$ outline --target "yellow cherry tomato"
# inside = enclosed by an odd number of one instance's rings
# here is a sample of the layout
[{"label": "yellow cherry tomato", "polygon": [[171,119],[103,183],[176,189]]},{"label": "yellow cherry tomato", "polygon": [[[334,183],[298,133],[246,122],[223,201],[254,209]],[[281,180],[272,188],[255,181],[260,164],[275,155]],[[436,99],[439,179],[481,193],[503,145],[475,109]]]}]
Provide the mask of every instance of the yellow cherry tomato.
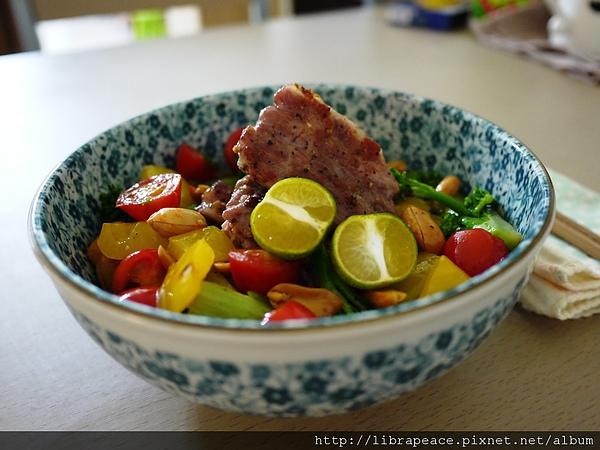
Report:
[{"label": "yellow cherry tomato", "polygon": [[199,240],[192,245],[181,257],[178,261],[170,266],[166,276],[158,292],[158,303],[159,307],[175,312],[181,312],[191,304],[201,291],[202,283],[212,266],[214,261],[214,253],[210,246],[203,240]]},{"label": "yellow cherry tomato", "polygon": [[104,223],[97,240],[97,244],[102,254],[108,258],[117,260],[121,260],[137,250],[157,248],[161,245],[166,246],[168,242],[156,232],[146,221],[129,223],[125,222]]},{"label": "yellow cherry tomato", "polygon": [[[154,165],[144,165],[141,170],[139,178],[141,182],[156,175],[168,173],[177,173],[173,170],[162,166]],[[186,180],[182,180],[182,185],[180,207],[188,207],[194,204],[194,202],[191,196],[189,182],[188,184]]]}]

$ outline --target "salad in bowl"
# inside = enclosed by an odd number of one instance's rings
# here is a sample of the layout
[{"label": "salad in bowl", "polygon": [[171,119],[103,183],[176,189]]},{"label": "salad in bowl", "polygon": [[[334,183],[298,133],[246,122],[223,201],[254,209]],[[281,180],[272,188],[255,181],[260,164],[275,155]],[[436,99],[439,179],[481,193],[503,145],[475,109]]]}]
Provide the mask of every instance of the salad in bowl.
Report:
[{"label": "salad in bowl", "polygon": [[123,302],[136,302],[178,313],[236,319],[256,319],[264,325],[277,321],[331,316],[393,306],[453,288],[502,261],[523,238],[520,233],[500,215],[496,198],[484,188],[461,189],[462,181],[454,174],[409,170],[405,160],[386,161],[380,146],[351,121],[325,104],[318,94],[297,84],[284,86],[274,94],[274,104],[262,110],[256,123],[233,130],[224,144],[223,155],[230,171],[223,173],[199,150],[184,142],[174,149],[175,167],[143,165],[138,182],[125,189],[114,188],[102,196],[107,216],[97,237],[87,250],[102,287],[118,295]]},{"label": "salad in bowl", "polygon": [[534,259],[550,229],[554,206],[552,186],[542,163],[518,140],[489,121],[452,106],[400,92],[356,86],[316,85],[306,87],[294,84],[243,89],[202,97],[156,109],[111,128],[77,149],[50,174],[34,199],[29,219],[34,251],[77,321],[92,339],[121,364],[148,382],[183,398],[225,410],[275,416],[317,416],[355,410],[396,397],[444,374],[473,352],[510,311],[526,281]]}]

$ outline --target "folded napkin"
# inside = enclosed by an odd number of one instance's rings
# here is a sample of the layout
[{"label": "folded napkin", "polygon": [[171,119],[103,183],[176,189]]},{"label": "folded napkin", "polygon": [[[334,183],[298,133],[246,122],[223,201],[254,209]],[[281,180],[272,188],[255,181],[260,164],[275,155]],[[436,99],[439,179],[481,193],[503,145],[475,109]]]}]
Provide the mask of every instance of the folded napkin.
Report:
[{"label": "folded napkin", "polygon": [[600,62],[588,60],[555,46],[550,43],[547,33],[547,24],[551,16],[547,8],[542,3],[535,2],[531,4],[515,8],[503,8],[481,19],[474,19],[470,21],[470,28],[481,42],[492,47],[523,55],[580,79],[593,84],[600,84]]},{"label": "folded napkin", "polygon": [[[565,242],[554,236],[550,236],[537,257],[531,277],[520,298],[520,303],[524,308],[537,313],[562,320],[586,317],[600,312],[600,261],[592,258]],[[551,170],[551,176],[556,190],[557,209],[567,216],[589,228],[596,233],[600,233],[600,194],[588,189],[559,173]]]}]

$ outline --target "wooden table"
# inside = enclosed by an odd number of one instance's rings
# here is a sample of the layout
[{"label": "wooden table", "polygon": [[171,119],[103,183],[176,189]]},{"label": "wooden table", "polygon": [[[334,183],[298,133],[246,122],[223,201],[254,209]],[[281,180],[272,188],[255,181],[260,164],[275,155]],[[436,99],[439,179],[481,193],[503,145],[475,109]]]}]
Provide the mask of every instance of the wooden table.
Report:
[{"label": "wooden table", "polygon": [[26,231],[26,213],[35,191],[45,175],[65,156],[97,133],[132,116],[175,101],[234,88],[292,81],[354,83],[407,91],[453,103],[488,118],[521,138],[549,165],[599,191],[598,162],[600,90],[535,63],[482,47],[467,33],[448,34],[388,27],[381,10],[359,10],[271,22],[263,26],[222,28],[187,39],[148,42],[129,47],[56,57],[28,54],[0,58],[0,148],[2,152],[1,262],[0,367],[0,429],[39,430],[515,430],[600,429],[600,316],[566,323],[534,315],[517,308],[489,339],[466,362],[443,377],[406,396],[383,405],[347,415],[316,419],[272,419],[226,413],[188,403],[146,384],[108,357],[77,325],[30,251]]}]

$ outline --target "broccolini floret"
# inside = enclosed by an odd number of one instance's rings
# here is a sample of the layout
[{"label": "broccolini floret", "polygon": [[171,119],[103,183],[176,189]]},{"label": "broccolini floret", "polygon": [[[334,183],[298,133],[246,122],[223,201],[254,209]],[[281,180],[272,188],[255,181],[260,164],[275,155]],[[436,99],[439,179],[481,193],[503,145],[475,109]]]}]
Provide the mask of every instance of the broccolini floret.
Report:
[{"label": "broccolini floret", "polygon": [[464,200],[464,206],[471,211],[471,216],[479,217],[486,206],[494,204],[495,198],[491,193],[484,189],[479,187],[474,187]]},{"label": "broccolini floret", "polygon": [[460,216],[452,210],[448,210],[441,216],[440,227],[441,229],[446,238],[447,238],[455,232],[463,228],[464,228]]}]

